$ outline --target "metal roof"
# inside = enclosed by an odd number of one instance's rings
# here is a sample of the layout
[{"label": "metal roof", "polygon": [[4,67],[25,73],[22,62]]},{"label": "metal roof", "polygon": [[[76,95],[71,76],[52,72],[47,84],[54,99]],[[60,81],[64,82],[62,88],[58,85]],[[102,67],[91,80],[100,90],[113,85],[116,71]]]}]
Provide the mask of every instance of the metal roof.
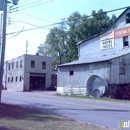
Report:
[{"label": "metal roof", "polygon": [[105,56],[98,57],[83,59],[85,60],[78,60],[67,63],[59,65],[58,64],[59,67],[62,66],[77,65],[80,64],[84,64],[98,62],[105,61],[119,57],[127,54],[130,54],[130,52],[128,52],[126,53],[119,54],[111,55],[112,54]]}]

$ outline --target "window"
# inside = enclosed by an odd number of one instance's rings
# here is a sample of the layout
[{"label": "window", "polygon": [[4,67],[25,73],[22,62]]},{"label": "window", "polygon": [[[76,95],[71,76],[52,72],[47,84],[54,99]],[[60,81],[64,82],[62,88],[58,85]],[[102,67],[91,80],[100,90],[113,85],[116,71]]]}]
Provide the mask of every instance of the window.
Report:
[{"label": "window", "polygon": [[130,23],[130,13],[127,13],[126,16],[126,23]]},{"label": "window", "polygon": [[20,68],[22,68],[22,60],[20,60]]},{"label": "window", "polygon": [[124,36],[126,37],[123,37],[123,45],[124,47],[129,45],[128,38],[128,36]]},{"label": "window", "polygon": [[22,77],[21,75],[19,80],[21,83]]},{"label": "window", "polygon": [[70,66],[69,70],[70,69],[69,75],[73,75],[74,74],[74,70],[73,66]]},{"label": "window", "polygon": [[72,71],[70,71],[70,75],[73,75],[75,73]]},{"label": "window", "polygon": [[8,63],[8,70],[10,70],[10,63]]},{"label": "window", "polygon": [[125,74],[125,64],[121,62],[119,64],[119,74]]},{"label": "window", "polygon": [[33,60],[31,60],[31,68],[35,68],[35,61]]},{"label": "window", "polygon": [[8,82],[10,82],[10,78],[8,76]]},{"label": "window", "polygon": [[13,76],[11,79],[11,82],[13,82]]},{"label": "window", "polygon": [[46,69],[46,62],[42,62],[42,69]]},{"label": "window", "polygon": [[16,63],[16,68],[18,68],[18,60]]},{"label": "window", "polygon": [[12,62],[12,69],[14,69],[14,62]]},{"label": "window", "polygon": [[15,81],[17,82],[17,77],[16,75]]}]

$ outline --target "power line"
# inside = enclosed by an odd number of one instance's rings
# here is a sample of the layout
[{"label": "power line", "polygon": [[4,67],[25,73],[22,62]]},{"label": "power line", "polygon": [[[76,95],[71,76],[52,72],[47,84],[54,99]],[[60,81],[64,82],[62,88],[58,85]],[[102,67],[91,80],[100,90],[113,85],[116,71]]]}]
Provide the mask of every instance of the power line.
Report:
[{"label": "power line", "polygon": [[20,10],[28,9],[39,5],[40,5],[48,3],[53,1],[54,0],[50,0],[48,1],[34,5],[23,8],[18,9]]},{"label": "power line", "polygon": [[[19,4],[27,2],[27,0],[24,1],[20,2],[19,3]],[[29,1],[30,0],[28,0],[28,1]]]},{"label": "power line", "polygon": [[[83,17],[72,19],[74,20],[68,20],[61,22],[55,23],[48,25],[42,26],[40,27],[27,29],[22,32],[34,30],[41,28],[43,28],[56,25],[59,24],[65,23],[78,20],[80,19],[87,18],[93,16],[104,14],[116,11],[128,8],[130,8],[130,6],[126,7],[125,7],[112,10],[103,12],[102,13],[98,13],[96,14]],[[20,32],[21,31],[17,31],[17,32],[8,33],[7,35],[8,35]]]},{"label": "power line", "polygon": [[44,20],[40,18],[38,18],[29,14],[19,11],[21,13],[30,17],[34,18],[38,20],[45,21],[43,22],[55,23],[53,22],[49,22],[51,21]]},{"label": "power line", "polygon": [[[38,0],[27,4],[25,4],[19,7],[24,7],[37,3],[42,1],[43,0]],[[20,4],[19,3],[19,5],[20,5]]]},{"label": "power line", "polygon": [[[22,21],[16,21],[19,22],[23,23],[33,26],[40,28],[41,27],[34,24],[29,23]],[[49,28],[41,28],[44,29],[48,29],[51,30]]]}]

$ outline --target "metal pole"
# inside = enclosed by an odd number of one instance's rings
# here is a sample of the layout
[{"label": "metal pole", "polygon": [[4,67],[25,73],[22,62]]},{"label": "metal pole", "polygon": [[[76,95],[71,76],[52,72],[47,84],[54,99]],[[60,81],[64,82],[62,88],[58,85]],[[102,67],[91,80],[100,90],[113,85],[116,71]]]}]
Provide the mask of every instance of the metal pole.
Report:
[{"label": "metal pole", "polygon": [[28,52],[28,40],[26,40],[26,55]]},{"label": "metal pole", "polygon": [[5,53],[6,39],[6,24],[7,10],[7,0],[4,0],[3,6],[4,4],[3,11],[3,25],[2,38],[2,48],[1,52],[2,50],[1,55],[0,68],[0,104],[1,102],[1,97],[2,91],[2,87],[3,73],[4,61]]}]

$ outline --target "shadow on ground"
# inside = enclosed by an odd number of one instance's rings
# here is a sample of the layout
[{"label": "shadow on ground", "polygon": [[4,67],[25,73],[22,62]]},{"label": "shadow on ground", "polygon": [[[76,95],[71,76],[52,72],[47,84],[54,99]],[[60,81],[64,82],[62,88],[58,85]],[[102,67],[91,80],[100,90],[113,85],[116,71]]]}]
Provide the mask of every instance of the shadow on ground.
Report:
[{"label": "shadow on ground", "polygon": [[23,130],[21,129],[16,129],[12,128],[0,127],[0,130]]},{"label": "shadow on ground", "polygon": [[[52,115],[49,114],[54,114],[57,109],[52,109],[54,108],[49,109],[44,112],[45,111],[40,111],[40,109],[39,109],[37,109],[37,105],[39,104],[33,104],[33,107],[30,103],[30,105],[23,105],[22,107],[14,105],[2,104],[0,104],[0,121],[2,118],[5,119],[12,120],[10,119],[17,120],[29,120],[27,119],[31,120],[36,121],[40,122],[39,121],[43,122],[44,120],[44,122],[49,120],[54,121],[60,121],[60,119],[61,121],[60,117]],[[43,108],[45,107],[51,107],[51,105],[44,105],[40,106],[42,107],[41,109],[45,109]],[[62,120],[63,121],[69,120],[64,118]],[[24,108],[29,108],[27,109]],[[3,130],[4,130],[4,128],[2,129]],[[35,107],[36,105],[36,109]],[[10,130],[12,130],[11,128]],[[5,129],[6,130],[6,127]],[[7,129],[8,130],[8,127]]]}]

